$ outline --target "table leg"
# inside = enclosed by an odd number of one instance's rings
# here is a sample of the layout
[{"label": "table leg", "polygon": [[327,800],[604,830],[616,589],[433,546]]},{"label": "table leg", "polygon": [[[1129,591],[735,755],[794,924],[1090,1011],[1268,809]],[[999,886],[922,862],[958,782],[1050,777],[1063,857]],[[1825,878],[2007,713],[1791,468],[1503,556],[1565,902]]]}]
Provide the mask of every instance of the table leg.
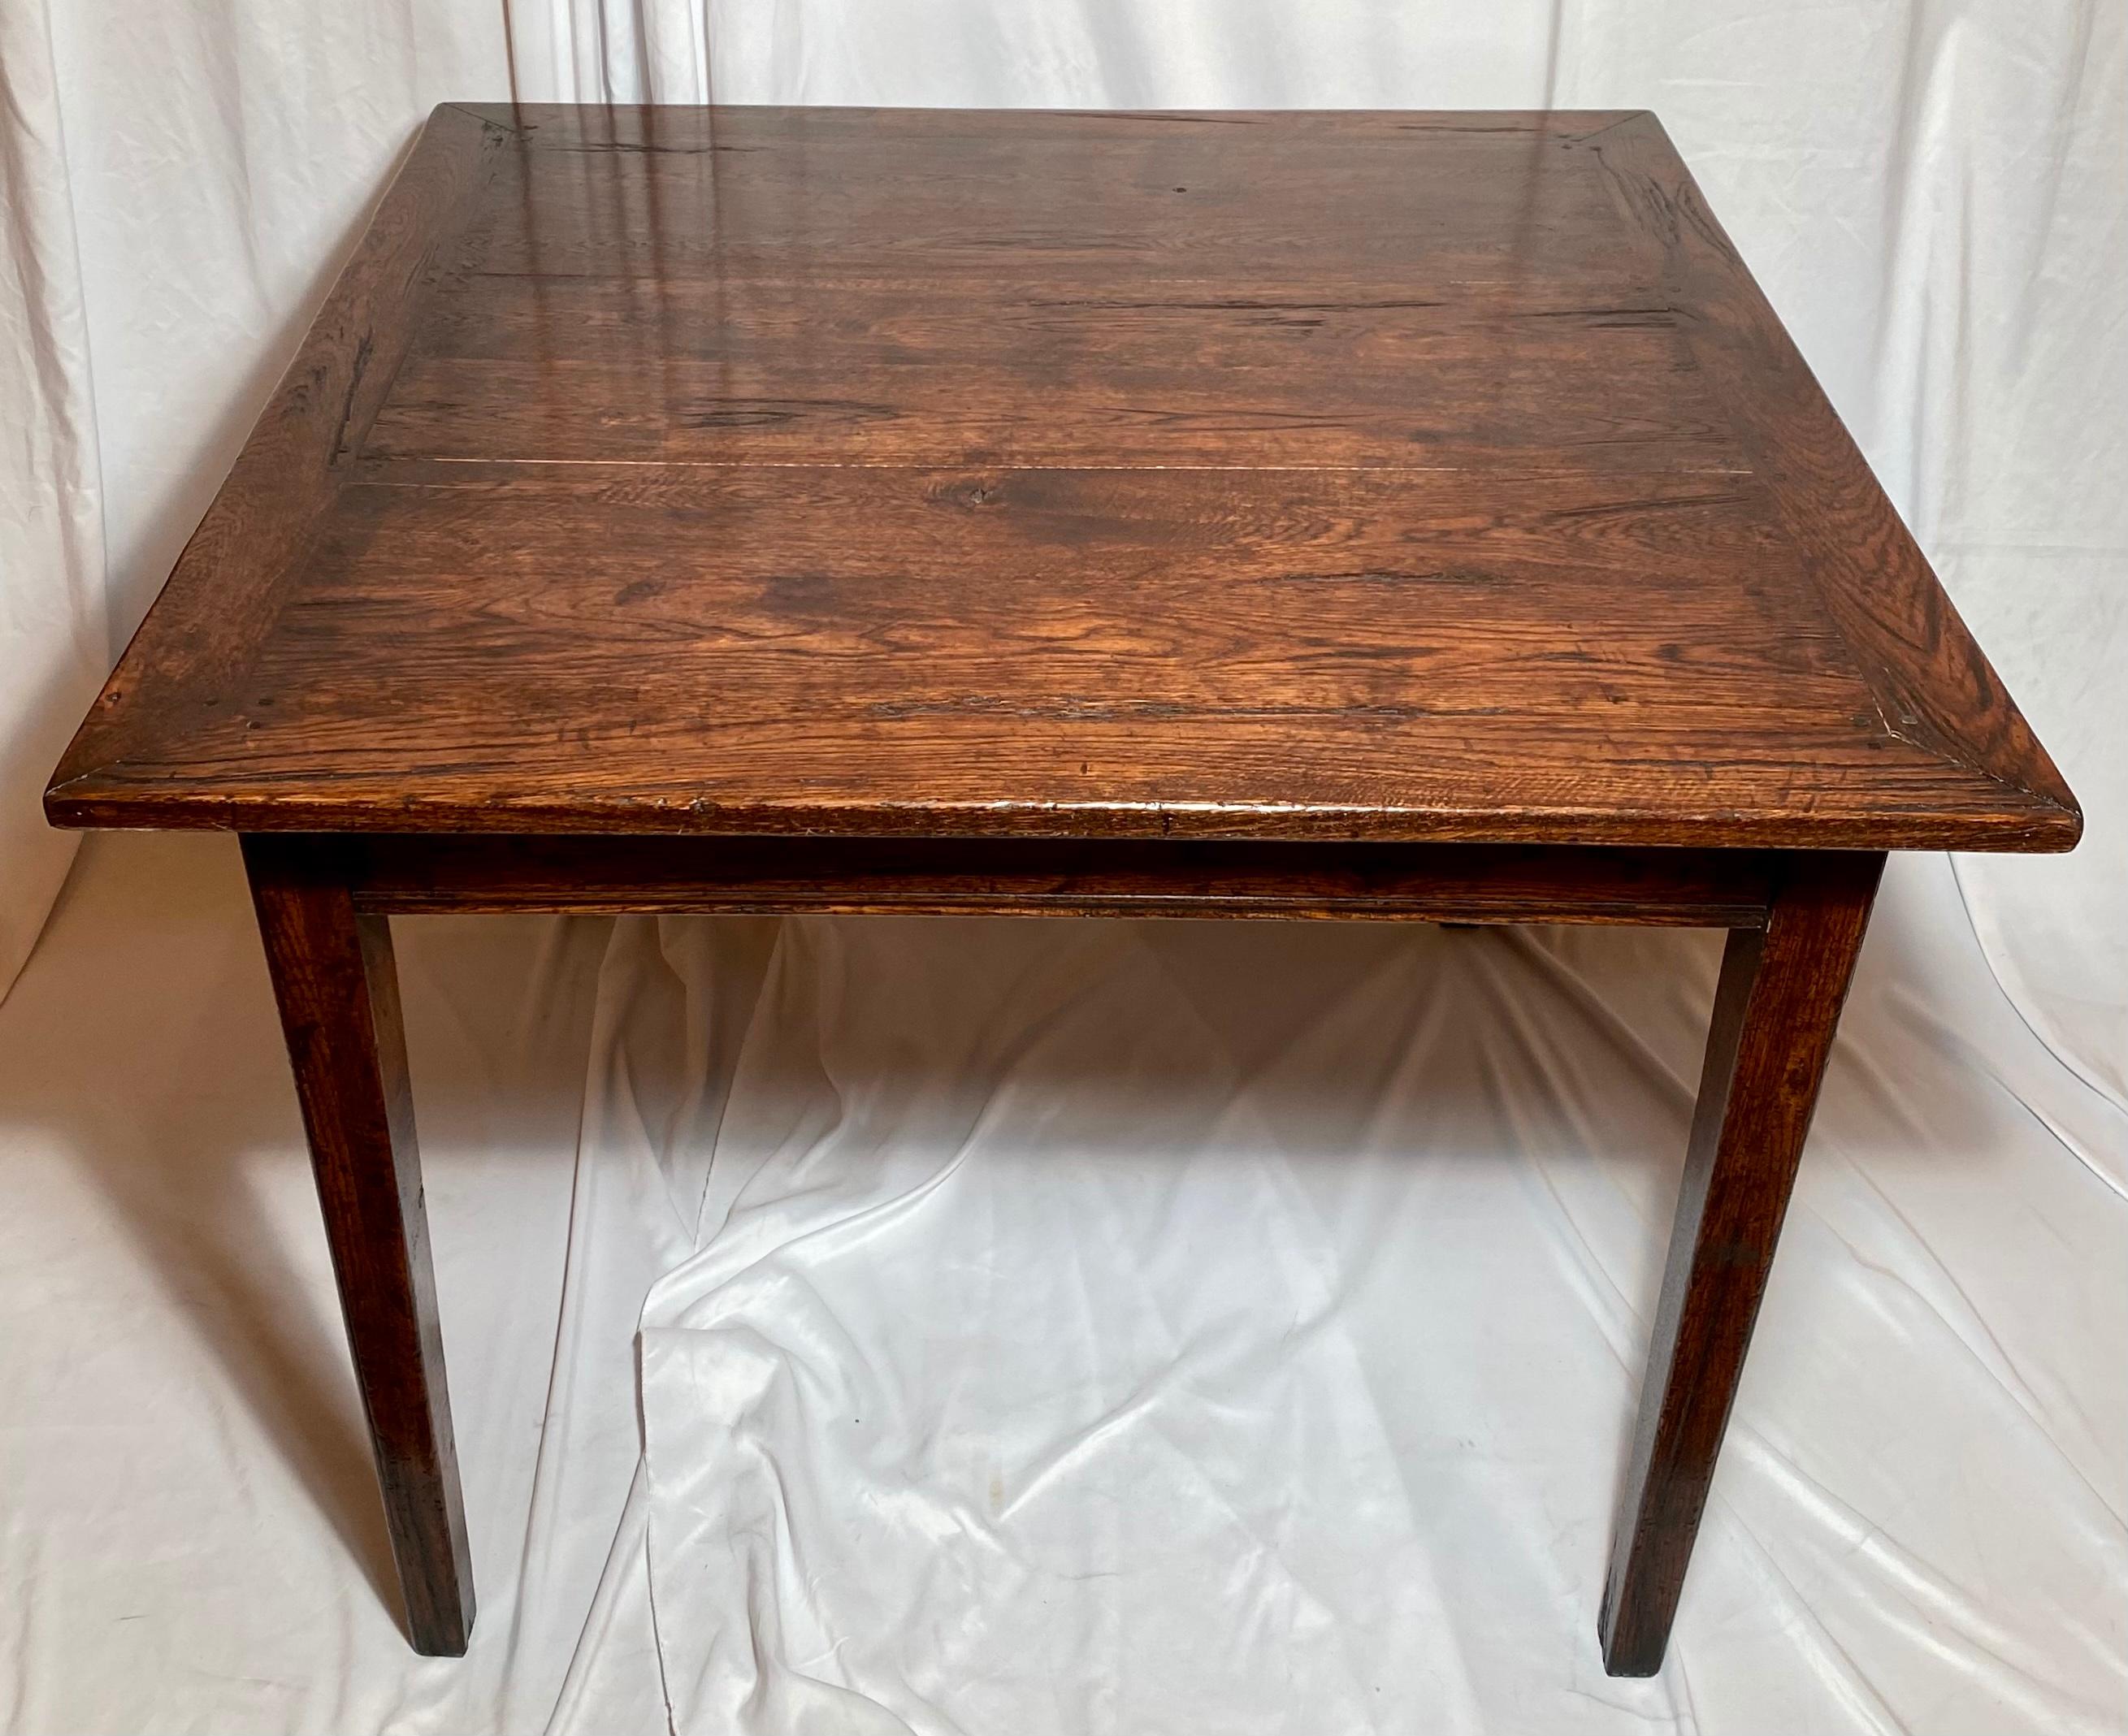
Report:
[{"label": "table leg", "polygon": [[471,1565],[450,1419],[393,959],[387,918],[358,913],[347,885],[332,876],[330,854],[302,842],[247,837],[245,856],[305,1123],[355,1371],[373,1449],[413,1647],[425,1655],[463,1655],[475,1613]]},{"label": "table leg", "polygon": [[1660,1664],[1791,1187],[1883,861],[1881,853],[1800,854],[1789,861],[1764,929],[1732,931],[1725,956],[1599,1625],[1606,1670],[1613,1676],[1652,1676]]}]

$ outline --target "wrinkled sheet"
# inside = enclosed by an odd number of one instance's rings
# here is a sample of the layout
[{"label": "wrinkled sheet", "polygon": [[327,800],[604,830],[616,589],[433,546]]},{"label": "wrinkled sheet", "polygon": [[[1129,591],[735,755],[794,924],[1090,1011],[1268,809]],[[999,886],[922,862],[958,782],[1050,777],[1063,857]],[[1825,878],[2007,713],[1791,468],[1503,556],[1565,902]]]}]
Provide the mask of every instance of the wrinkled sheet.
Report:
[{"label": "wrinkled sheet", "polygon": [[2128,1706],[2127,1120],[2044,1047],[1994,984],[1944,857],[1895,859],[1847,1015],[1664,1674],[1644,1683],[1602,1676],[1594,1617],[1719,946],[1713,935],[1657,931],[1007,919],[428,918],[397,923],[453,1393],[483,1610],[465,1661],[420,1661],[404,1650],[295,1113],[234,850],[221,839],[96,839],[0,1022],[0,1218],[1,1729],[54,1731],[1247,1731],[2113,1732]]}]

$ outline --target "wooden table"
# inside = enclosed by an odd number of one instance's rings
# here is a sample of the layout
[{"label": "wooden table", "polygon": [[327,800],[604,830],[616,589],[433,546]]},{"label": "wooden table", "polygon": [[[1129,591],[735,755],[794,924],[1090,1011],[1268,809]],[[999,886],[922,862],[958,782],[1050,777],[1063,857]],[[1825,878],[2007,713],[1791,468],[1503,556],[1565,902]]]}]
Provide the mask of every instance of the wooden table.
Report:
[{"label": "wooden table", "polygon": [[474,1610],[387,918],[439,911],[1001,912],[1687,923],[1730,931],[1600,1625],[1613,1673],[1658,1668],[1836,1022],[1887,850],[2069,848],[2081,818],[1651,115],[1631,113],[1112,114],[449,107],[434,113],[157,604],[56,771],[45,804],[55,824],[240,831],[292,1058],[416,1648],[462,1653]]}]

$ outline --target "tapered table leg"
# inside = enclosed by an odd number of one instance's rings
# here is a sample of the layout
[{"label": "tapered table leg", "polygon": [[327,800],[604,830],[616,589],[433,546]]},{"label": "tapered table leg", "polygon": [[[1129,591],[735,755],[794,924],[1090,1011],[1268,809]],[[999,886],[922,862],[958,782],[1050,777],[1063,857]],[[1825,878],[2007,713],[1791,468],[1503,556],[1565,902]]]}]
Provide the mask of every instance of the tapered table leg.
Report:
[{"label": "tapered table leg", "polygon": [[1600,1620],[1604,1664],[1612,1676],[1649,1676],[1659,1670],[1786,1206],[1882,866],[1881,853],[1799,854],[1788,862],[1765,929],[1732,931],[1725,956]]},{"label": "tapered table leg", "polygon": [[358,913],[345,882],[335,880],[330,848],[302,839],[245,838],[245,856],[300,1100],[354,1366],[373,1444],[413,1647],[425,1655],[463,1655],[475,1615],[472,1572],[449,1413],[394,966],[387,918]]}]

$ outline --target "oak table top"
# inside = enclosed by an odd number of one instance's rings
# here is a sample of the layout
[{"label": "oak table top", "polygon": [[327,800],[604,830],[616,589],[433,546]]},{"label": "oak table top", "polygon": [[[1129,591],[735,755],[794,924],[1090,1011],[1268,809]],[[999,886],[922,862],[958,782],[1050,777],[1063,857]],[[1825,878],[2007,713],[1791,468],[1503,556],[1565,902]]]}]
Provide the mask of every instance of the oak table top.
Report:
[{"label": "oak table top", "polygon": [[1805,847],[2067,848],[2078,812],[1651,115],[1631,113],[1105,114],[752,109],[604,110],[469,105],[436,111],[202,527],[54,779],[46,808],[59,824],[317,830],[1337,839]]},{"label": "oak table top", "polygon": [[1702,924],[1729,930],[1597,1630],[1609,1672],[1660,1669],[1731,1404],[1887,851],[2070,848],[2081,816],[1655,121],[1646,113],[1109,114],[446,106],[432,115],[211,507],[46,792],[55,823],[238,830],[302,1112],[413,1644],[463,1653],[475,1613],[390,935],[394,914],[507,910],[952,911]]}]

